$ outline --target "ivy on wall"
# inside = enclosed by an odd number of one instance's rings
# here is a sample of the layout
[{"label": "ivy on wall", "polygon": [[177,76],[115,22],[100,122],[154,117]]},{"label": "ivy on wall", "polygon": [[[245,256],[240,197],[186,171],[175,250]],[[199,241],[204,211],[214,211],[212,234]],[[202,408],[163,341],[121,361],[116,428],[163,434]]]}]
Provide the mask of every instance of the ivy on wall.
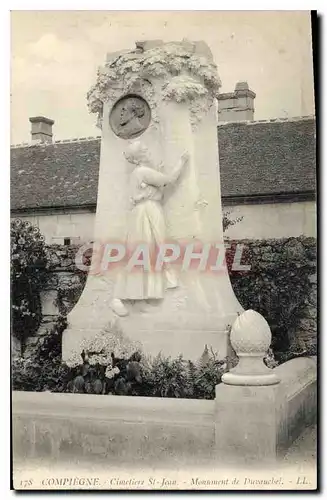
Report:
[{"label": "ivy on wall", "polygon": [[[268,322],[272,331],[272,346],[275,353],[283,361],[286,353],[295,355],[301,353],[316,355],[316,239],[307,237],[299,237],[274,240],[258,240],[230,241],[231,248],[227,252],[227,263],[234,292],[244,309],[254,309],[264,316]],[[232,270],[233,259],[236,245],[242,243],[243,249],[241,264],[251,266],[250,270],[246,271]]]},{"label": "ivy on wall", "polygon": [[[56,292],[56,298],[53,305],[58,309],[59,314],[66,316],[77,302],[84,288],[87,277],[87,272],[78,269],[75,264],[75,257],[79,247],[74,245],[66,246],[56,244],[45,247],[49,263],[49,273],[50,277],[48,282],[47,289],[52,290]],[[90,264],[90,255],[87,254],[85,264]]]}]

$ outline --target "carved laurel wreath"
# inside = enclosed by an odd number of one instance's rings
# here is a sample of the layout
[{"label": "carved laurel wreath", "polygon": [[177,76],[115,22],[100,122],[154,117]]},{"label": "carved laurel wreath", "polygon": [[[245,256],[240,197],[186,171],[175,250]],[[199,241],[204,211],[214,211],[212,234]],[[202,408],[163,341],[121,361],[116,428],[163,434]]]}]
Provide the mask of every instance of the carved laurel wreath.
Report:
[{"label": "carved laurel wreath", "polygon": [[156,110],[155,92],[151,81],[155,80],[160,82],[163,99],[172,99],[178,102],[189,102],[192,115],[194,118],[210,107],[218,93],[221,85],[216,65],[205,57],[194,53],[194,44],[187,44],[172,42],[144,51],[138,49],[115,57],[98,70],[96,82],[87,94],[89,112],[98,114],[98,125],[101,125],[103,110],[103,103],[109,101],[115,102],[121,97],[129,93],[138,93],[148,102],[152,112],[152,117],[154,122],[158,121]]}]

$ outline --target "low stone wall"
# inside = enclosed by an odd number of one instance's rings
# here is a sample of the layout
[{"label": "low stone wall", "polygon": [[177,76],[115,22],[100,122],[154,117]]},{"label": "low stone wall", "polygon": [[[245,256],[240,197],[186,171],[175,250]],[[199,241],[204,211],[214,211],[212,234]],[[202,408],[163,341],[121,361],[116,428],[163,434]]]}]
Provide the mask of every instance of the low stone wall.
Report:
[{"label": "low stone wall", "polygon": [[47,459],[60,462],[61,467],[66,461],[70,464],[85,460],[105,461],[109,464],[134,463],[149,465],[158,462],[178,465],[186,462],[196,464],[210,459],[214,450],[214,402],[205,400],[192,400],[114,396],[106,396],[75,394],[13,392],[13,454],[16,460],[29,460],[37,458]]},{"label": "low stone wall", "polygon": [[316,357],[310,358],[299,358],[291,360],[275,368],[276,375],[280,378],[281,382],[279,386],[280,410],[278,426],[278,440],[277,445],[279,453],[283,453],[298,436],[304,427],[310,425],[315,422],[317,411],[317,366]]},{"label": "low stone wall", "polygon": [[216,401],[179,399],[46,393],[14,392],[12,401],[13,417],[13,453],[15,460],[48,459],[62,463],[88,460],[118,464],[135,463],[142,464],[167,463],[171,466],[190,464],[203,465],[212,461],[232,462],[273,461],[283,452],[302,431],[305,426],[313,422],[316,414],[316,360],[312,358],[303,358],[290,361],[273,370],[282,381],[278,385],[262,387],[231,386],[223,383],[217,386]]},{"label": "low stone wall", "polygon": [[317,366],[316,357],[293,359],[275,368],[273,372],[281,382],[275,385],[265,386],[236,385],[230,386],[223,383],[216,386],[216,414],[215,418],[216,438],[216,448],[217,454],[225,457],[225,462],[234,463],[236,459],[243,463],[260,462],[270,462],[284,455],[289,446],[302,432],[305,427],[315,422],[317,409]]}]

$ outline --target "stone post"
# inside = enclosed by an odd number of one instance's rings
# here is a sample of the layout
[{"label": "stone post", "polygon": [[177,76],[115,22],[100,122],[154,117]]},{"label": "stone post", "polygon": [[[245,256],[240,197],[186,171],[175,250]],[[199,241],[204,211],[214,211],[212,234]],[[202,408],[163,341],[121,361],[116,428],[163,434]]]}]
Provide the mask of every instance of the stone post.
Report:
[{"label": "stone post", "polygon": [[265,319],[258,313],[252,310],[247,310],[236,319],[232,327],[231,338],[231,343],[239,359],[238,365],[222,377],[222,383],[216,386],[215,413],[215,436],[217,459],[229,464],[274,461],[277,455],[278,432],[280,413],[279,408],[278,385],[280,381],[273,372],[264,364],[263,359],[271,343],[271,334],[269,326]]}]

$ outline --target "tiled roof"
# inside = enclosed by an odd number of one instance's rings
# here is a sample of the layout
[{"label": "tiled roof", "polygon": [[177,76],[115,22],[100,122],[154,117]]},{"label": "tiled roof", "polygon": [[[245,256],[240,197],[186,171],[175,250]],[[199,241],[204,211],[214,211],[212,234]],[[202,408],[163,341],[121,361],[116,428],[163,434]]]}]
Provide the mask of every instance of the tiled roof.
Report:
[{"label": "tiled roof", "polygon": [[232,123],[220,125],[218,130],[222,193],[222,197],[240,196],[269,195],[283,193],[315,192],[316,180],[316,154],[315,121],[312,117],[306,119]]},{"label": "tiled roof", "polygon": [[[311,117],[303,117],[298,119],[224,123],[218,125],[218,135],[222,197],[226,199],[234,197],[246,197],[284,194],[311,193],[315,192],[316,174],[315,135],[315,120]],[[67,207],[96,205],[100,149],[100,137],[58,141],[52,144],[20,145],[11,147],[11,210],[53,207]]]},{"label": "tiled roof", "polygon": [[94,138],[89,140],[79,140],[67,142],[59,142],[51,144],[42,144],[13,148],[11,152],[11,209],[56,207],[68,207],[82,205],[96,204],[100,151],[100,138]]}]

